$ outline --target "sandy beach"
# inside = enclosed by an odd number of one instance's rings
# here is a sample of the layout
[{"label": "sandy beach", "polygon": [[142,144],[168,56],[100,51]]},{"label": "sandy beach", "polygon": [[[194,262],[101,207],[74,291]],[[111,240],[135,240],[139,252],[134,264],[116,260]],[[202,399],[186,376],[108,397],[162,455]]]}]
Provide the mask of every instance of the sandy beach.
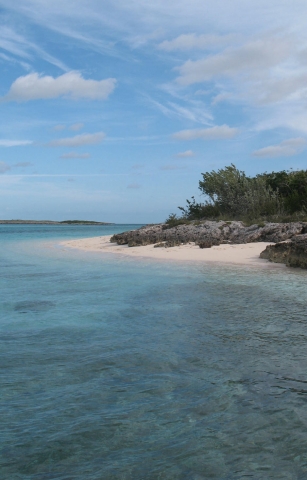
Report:
[{"label": "sandy beach", "polygon": [[152,245],[133,247],[129,247],[126,245],[118,245],[114,243],[110,243],[111,236],[95,237],[62,242],[60,246],[92,252],[111,253],[121,255],[126,255],[131,257],[148,258],[163,260],[186,261],[208,262],[262,266],[273,265],[267,261],[259,258],[260,253],[271,243],[263,242],[229,245],[225,244],[205,249],[201,249],[193,243],[169,248],[156,248]]}]

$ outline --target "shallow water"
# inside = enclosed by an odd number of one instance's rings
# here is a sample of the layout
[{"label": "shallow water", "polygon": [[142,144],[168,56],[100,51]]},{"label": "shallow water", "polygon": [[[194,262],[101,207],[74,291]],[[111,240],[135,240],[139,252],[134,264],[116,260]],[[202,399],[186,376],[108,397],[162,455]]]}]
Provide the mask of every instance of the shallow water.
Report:
[{"label": "shallow water", "polygon": [[109,234],[133,226],[0,226],[0,359],[1,363],[0,384],[1,443],[0,478],[4,480],[31,479],[83,480],[118,479],[293,479],[307,479],[307,271],[288,269],[165,263],[106,254],[87,253],[58,247],[59,240]]}]

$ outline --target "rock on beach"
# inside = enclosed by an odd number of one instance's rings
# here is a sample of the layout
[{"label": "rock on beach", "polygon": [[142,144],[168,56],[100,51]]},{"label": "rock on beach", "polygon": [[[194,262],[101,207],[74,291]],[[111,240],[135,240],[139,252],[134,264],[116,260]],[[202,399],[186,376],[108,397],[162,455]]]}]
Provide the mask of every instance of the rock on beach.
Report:
[{"label": "rock on beach", "polygon": [[238,221],[227,222],[221,221],[204,221],[170,227],[166,224],[147,225],[136,230],[129,231],[122,233],[113,235],[110,240],[120,245],[139,246],[167,242],[169,246],[183,244],[190,242],[194,242],[199,245],[203,243],[209,246],[218,245],[225,243],[239,244],[257,242],[281,242],[303,233],[307,233],[307,222],[283,223],[267,223],[263,226],[257,224],[246,227],[242,222]]},{"label": "rock on beach", "polygon": [[127,245],[130,247],[143,246],[152,244],[158,247],[170,247],[193,242],[203,248],[207,248],[224,244],[242,244],[258,242],[271,242],[277,245],[268,246],[265,251],[261,253],[260,257],[278,263],[284,263],[289,266],[307,268],[307,222],[277,223],[267,223],[263,225],[256,224],[247,227],[240,221],[202,221],[170,227],[166,224],[147,225],[138,229],[113,235],[109,241],[122,245]]},{"label": "rock on beach", "polygon": [[265,250],[260,254],[260,258],[269,260],[275,263],[283,263],[290,267],[298,267],[306,269],[307,267],[307,234],[302,234],[291,238],[291,240],[286,242],[281,242],[274,244],[276,245],[267,246]]}]

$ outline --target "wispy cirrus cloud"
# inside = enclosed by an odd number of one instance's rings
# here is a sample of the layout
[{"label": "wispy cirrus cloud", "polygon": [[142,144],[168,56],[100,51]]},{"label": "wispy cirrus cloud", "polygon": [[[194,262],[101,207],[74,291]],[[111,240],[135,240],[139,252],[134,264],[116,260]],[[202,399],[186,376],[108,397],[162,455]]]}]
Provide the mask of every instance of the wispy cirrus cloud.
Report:
[{"label": "wispy cirrus cloud", "polygon": [[72,131],[77,131],[81,130],[84,126],[84,124],[82,123],[76,123],[74,124],[73,124],[68,128]]},{"label": "wispy cirrus cloud", "polygon": [[197,129],[183,130],[175,133],[171,136],[177,140],[193,140],[200,139],[207,140],[230,139],[237,135],[239,133],[239,129],[230,127],[225,124],[224,125],[218,126],[202,129]]},{"label": "wispy cirrus cloud", "polygon": [[267,157],[272,158],[286,156],[293,156],[298,154],[302,152],[307,143],[306,139],[302,138],[292,138],[294,139],[289,139],[282,142],[280,144],[272,145],[259,149],[253,152],[252,155],[256,157]]},{"label": "wispy cirrus cloud", "polygon": [[112,78],[97,81],[89,79],[84,79],[79,72],[72,71],[55,78],[51,76],[41,76],[37,73],[32,73],[28,75],[17,78],[12,84],[8,93],[0,99],[2,101],[11,101],[24,102],[32,100],[45,99],[52,99],[60,97],[66,97],[76,99],[105,100],[114,90],[116,83],[116,79]]},{"label": "wispy cirrus cloud", "polygon": [[95,145],[100,143],[104,140],[105,136],[105,132],[98,132],[91,134],[85,134],[77,135],[73,137],[68,137],[60,139],[53,140],[47,143],[46,146],[53,147],[77,147],[87,145]]},{"label": "wispy cirrus cloud", "polygon": [[60,158],[65,159],[85,159],[90,158],[91,155],[89,153],[85,153],[69,152],[69,153],[61,155]]},{"label": "wispy cirrus cloud", "polygon": [[157,0],[153,2],[119,0],[115,2],[111,0],[100,2],[96,0],[71,0],[50,2],[39,0],[25,0],[21,2],[9,2],[2,0],[0,2],[7,10],[21,14],[27,21],[69,37],[86,43],[100,46],[107,32],[108,38],[112,33],[117,40],[120,38],[134,45],[143,45],[142,38],[156,38],[155,32],[160,32],[160,37],[177,38],[178,33],[195,32],[200,36],[209,31],[214,25],[214,35],[229,30],[233,32],[251,31],[288,26],[291,21],[296,23],[296,28],[302,27],[303,19],[306,14],[307,8],[304,0],[296,0],[298,7],[292,9],[289,3],[272,0],[269,4],[264,0],[259,0],[256,8],[251,1],[234,0],[230,3],[220,0],[206,4],[206,9],[202,0],[195,0],[191,1],[179,0],[175,8],[172,0]]},{"label": "wispy cirrus cloud", "polygon": [[[78,131],[80,130],[84,127],[84,123],[80,123],[75,123],[69,126],[68,129],[72,131]],[[52,130],[57,131],[61,131],[66,129],[67,127],[67,125],[62,124],[58,124],[53,127]]]},{"label": "wispy cirrus cloud", "polygon": [[184,106],[172,101],[168,101],[164,103],[148,97],[147,99],[149,104],[150,104],[162,113],[167,117],[172,118],[177,118],[185,120],[189,120],[195,122],[203,124],[208,124],[212,120],[212,116],[210,112],[203,106],[196,103],[185,102]]},{"label": "wispy cirrus cloud", "polygon": [[211,102],[211,105],[216,105],[220,103],[231,99],[232,95],[228,93],[220,93],[213,98]]},{"label": "wispy cirrus cloud", "polygon": [[3,173],[5,173],[11,169],[11,168],[6,162],[2,161],[0,161],[0,174]]},{"label": "wispy cirrus cloud", "polygon": [[24,168],[28,167],[33,166],[33,163],[29,162],[17,162],[17,163],[12,166],[15,167],[20,168]]},{"label": "wispy cirrus cloud", "polygon": [[[16,61],[16,57],[24,59],[28,62],[32,61],[34,57],[38,57],[53,65],[54,65],[64,71],[69,70],[64,63],[44,50],[38,45],[29,40],[23,35],[16,31],[10,26],[2,24],[0,30],[0,48],[12,56],[1,57],[8,61]],[[19,60],[19,63],[27,69],[29,68],[29,63]]]},{"label": "wispy cirrus cloud", "polygon": [[186,158],[195,156],[195,154],[192,150],[188,150],[186,151],[177,153],[175,156],[181,158]]},{"label": "wispy cirrus cloud", "polygon": [[0,139],[0,146],[7,147],[24,146],[33,144],[33,141],[27,140],[16,140],[4,139]]},{"label": "wispy cirrus cloud", "polygon": [[177,50],[185,51],[193,49],[202,49],[200,50],[210,49],[223,46],[229,44],[234,38],[234,34],[226,35],[202,34],[198,35],[194,33],[189,34],[183,34],[171,40],[166,40],[162,42],[158,45],[158,48],[169,52]]},{"label": "wispy cirrus cloud", "polygon": [[169,171],[185,169],[186,167],[184,166],[168,164],[169,165],[163,165],[159,168],[164,171]]},{"label": "wispy cirrus cloud", "polygon": [[66,125],[58,124],[59,125],[55,125],[52,129],[54,131],[62,131],[66,129]]}]

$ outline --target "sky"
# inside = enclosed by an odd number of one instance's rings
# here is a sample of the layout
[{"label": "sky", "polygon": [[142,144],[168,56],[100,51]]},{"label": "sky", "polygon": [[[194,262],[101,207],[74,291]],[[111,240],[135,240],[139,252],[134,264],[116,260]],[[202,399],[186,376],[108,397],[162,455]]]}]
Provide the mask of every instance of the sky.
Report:
[{"label": "sky", "polygon": [[202,173],[234,164],[249,175],[286,169],[306,169],[307,131],[307,2],[299,0],[188,0],[129,0],[15,0],[0,0],[0,219],[80,219],[122,223],[153,223],[163,221],[194,194],[197,201],[204,201],[197,187]]}]

